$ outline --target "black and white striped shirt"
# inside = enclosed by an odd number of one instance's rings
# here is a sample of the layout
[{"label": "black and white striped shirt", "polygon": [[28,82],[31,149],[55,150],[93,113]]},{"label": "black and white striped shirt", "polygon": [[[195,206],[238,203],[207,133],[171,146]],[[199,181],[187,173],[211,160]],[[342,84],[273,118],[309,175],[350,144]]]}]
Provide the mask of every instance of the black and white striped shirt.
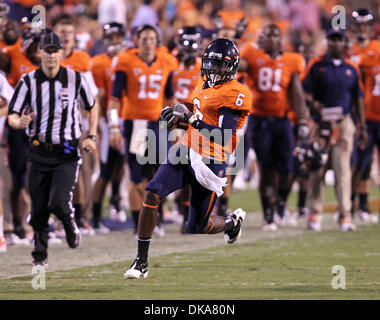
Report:
[{"label": "black and white striped shirt", "polygon": [[27,131],[28,135],[33,138],[45,143],[61,144],[65,141],[77,139],[81,136],[81,114],[79,108],[80,104],[84,109],[89,110],[94,106],[95,100],[87,80],[79,73],[61,66],[56,78],[50,79],[43,73],[41,68],[26,74],[21,78],[16,88],[9,106],[9,114],[16,113],[21,116],[29,107],[29,111],[34,113],[33,119]]}]

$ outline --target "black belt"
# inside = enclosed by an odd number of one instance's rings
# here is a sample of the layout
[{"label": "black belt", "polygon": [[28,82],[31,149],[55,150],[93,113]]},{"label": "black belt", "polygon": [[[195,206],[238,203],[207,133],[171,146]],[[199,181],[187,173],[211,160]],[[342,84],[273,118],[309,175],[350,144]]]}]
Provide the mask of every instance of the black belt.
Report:
[{"label": "black belt", "polygon": [[59,144],[45,143],[35,139],[32,140],[32,145],[36,147],[45,151],[55,153],[53,152],[58,152],[71,153],[78,145],[78,140],[72,140],[63,142],[65,143]]}]

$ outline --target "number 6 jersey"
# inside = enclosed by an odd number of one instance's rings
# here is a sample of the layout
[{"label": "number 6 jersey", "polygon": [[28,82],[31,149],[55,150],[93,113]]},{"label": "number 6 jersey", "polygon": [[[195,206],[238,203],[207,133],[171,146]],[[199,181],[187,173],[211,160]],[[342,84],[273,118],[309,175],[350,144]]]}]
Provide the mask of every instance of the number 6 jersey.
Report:
[{"label": "number 6 jersey", "polygon": [[126,76],[126,87],[124,91],[127,99],[121,111],[122,118],[127,120],[141,119],[155,121],[159,119],[161,110],[163,106],[165,93],[166,88],[170,74],[177,68],[177,63],[174,57],[169,54],[161,53],[156,53],[156,59],[149,65],[140,58],[135,50],[130,50],[115,57],[113,63],[115,73],[119,71],[124,72]]},{"label": "number 6 jersey", "polygon": [[241,57],[248,61],[249,65],[248,74],[251,80],[251,85],[253,93],[253,103],[252,114],[263,116],[268,116],[285,117],[288,107],[288,89],[294,73],[302,73],[304,69],[304,59],[300,54],[287,52],[283,53],[274,59],[272,58],[261,49],[256,49],[250,46],[247,46],[242,50]]},{"label": "number 6 jersey", "polygon": [[238,139],[236,130],[240,129],[244,124],[252,106],[252,96],[249,88],[235,80],[209,88],[203,89],[204,82],[200,76],[197,85],[193,93],[191,102],[193,103],[193,112],[199,120],[203,120],[207,124],[215,126],[220,126],[221,121],[220,112],[221,107],[241,111],[240,114],[237,127],[229,143],[225,147],[207,139],[200,131],[190,126],[189,127],[181,142],[189,148],[200,154],[204,157],[221,161],[226,161],[228,155],[235,150],[238,143]]}]

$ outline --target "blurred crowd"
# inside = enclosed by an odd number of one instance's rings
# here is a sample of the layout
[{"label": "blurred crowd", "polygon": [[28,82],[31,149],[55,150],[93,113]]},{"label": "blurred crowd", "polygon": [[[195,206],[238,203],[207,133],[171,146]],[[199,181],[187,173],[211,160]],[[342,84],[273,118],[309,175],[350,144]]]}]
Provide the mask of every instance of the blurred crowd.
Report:
[{"label": "blurred crowd", "polygon": [[[142,1],[132,0],[128,1],[124,0],[60,1],[15,0],[17,1],[3,1],[9,4],[11,9],[8,17],[19,22],[25,17],[33,16],[30,9],[36,5],[42,5],[46,10],[46,26],[50,27],[63,16],[69,17],[75,21],[76,31],[77,49],[85,50],[92,56],[103,52],[102,43],[102,26],[111,21],[123,24],[128,31],[127,38],[130,46],[133,46],[132,40],[134,31],[143,24],[150,24],[158,26],[160,31],[162,44],[171,49],[174,45],[174,38],[178,30],[184,26],[202,26],[205,30],[206,39],[216,33],[218,28],[223,27],[235,28],[239,21],[244,20],[246,28],[241,38],[241,43],[256,43],[258,32],[262,27],[270,23],[274,23],[279,26],[283,34],[283,46],[284,50],[299,52],[303,54],[307,60],[323,51],[325,31],[329,28],[334,6],[343,5],[348,18],[357,5],[356,1],[322,0],[244,0],[218,0],[210,1],[188,0],[148,0]],[[361,1],[361,5],[371,10],[377,18],[380,5],[379,1]],[[375,38],[380,34],[380,24],[375,25]],[[349,28],[350,19],[346,19],[347,24]]]}]

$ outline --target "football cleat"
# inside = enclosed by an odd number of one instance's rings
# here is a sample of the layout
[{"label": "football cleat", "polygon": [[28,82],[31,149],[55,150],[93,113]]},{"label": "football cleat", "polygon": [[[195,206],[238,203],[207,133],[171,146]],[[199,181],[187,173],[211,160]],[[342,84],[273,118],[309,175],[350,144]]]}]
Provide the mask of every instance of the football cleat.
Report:
[{"label": "football cleat", "polygon": [[367,210],[365,210],[359,209],[357,215],[361,221],[372,223],[376,223],[378,222],[378,218],[377,216],[372,214]]},{"label": "football cleat", "polygon": [[48,267],[48,263],[47,259],[43,259],[45,260],[35,260],[32,262],[32,266],[41,266],[46,268]]},{"label": "football cleat", "polygon": [[262,230],[265,231],[275,231],[277,230],[277,226],[276,224],[272,222],[273,223],[269,223],[265,222],[266,223],[262,226]]},{"label": "football cleat", "polygon": [[340,228],[342,232],[353,231],[357,230],[356,229],[355,223],[354,225],[351,220],[343,220],[341,224],[340,223]]},{"label": "football cleat", "polygon": [[0,235],[0,252],[6,252],[7,250],[7,244],[3,235]]},{"label": "football cleat", "polygon": [[130,268],[125,272],[124,277],[126,279],[137,279],[142,278],[140,277],[147,278],[148,276],[148,264],[147,262],[143,262],[139,259],[141,258],[136,258]]},{"label": "football cleat", "polygon": [[224,232],[224,237],[227,243],[227,244],[231,244],[239,239],[241,235],[241,226],[243,221],[244,221],[246,214],[247,213],[240,208],[230,214],[228,218],[226,220],[227,223],[230,218],[233,221],[234,225],[233,229],[227,232]]},{"label": "football cleat", "polygon": [[308,218],[307,224],[307,228],[308,230],[317,231],[317,232],[321,231],[322,227],[321,226],[321,220],[319,215],[317,214],[310,214]]},{"label": "football cleat", "polygon": [[103,224],[104,223],[99,223],[97,227],[94,227],[94,230],[96,234],[106,234],[110,233],[110,229]]},{"label": "football cleat", "polygon": [[165,231],[163,227],[158,225],[156,225],[153,231],[153,233],[159,237],[161,237],[165,236]]}]

